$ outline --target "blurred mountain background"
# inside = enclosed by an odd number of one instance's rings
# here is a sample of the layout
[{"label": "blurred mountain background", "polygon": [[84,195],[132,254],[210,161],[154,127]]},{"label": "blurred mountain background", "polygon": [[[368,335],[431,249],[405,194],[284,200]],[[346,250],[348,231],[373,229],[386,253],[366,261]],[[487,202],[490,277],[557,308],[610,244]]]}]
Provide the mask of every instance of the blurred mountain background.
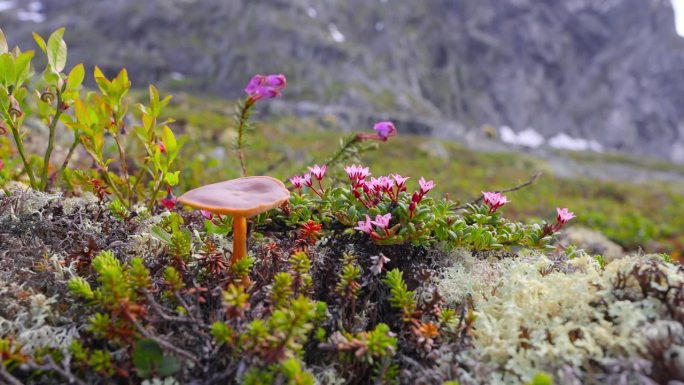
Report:
[{"label": "blurred mountain background", "polygon": [[630,154],[645,155],[684,163],[684,39],[676,34],[672,4],[665,0],[422,0],[418,1],[374,0],[2,0],[0,4],[0,24],[13,45],[33,47],[31,32],[47,33],[66,25],[70,64],[98,65],[109,75],[126,66],[134,84],[161,83],[167,89],[240,98],[246,80],[254,73],[285,73],[289,80],[286,98],[275,105],[282,110],[304,114],[335,114],[343,128],[365,127],[376,118],[391,118],[400,122],[399,130],[445,138],[461,138],[484,127],[493,127],[504,141],[533,147],[544,144],[562,148],[599,151],[616,150]]}]

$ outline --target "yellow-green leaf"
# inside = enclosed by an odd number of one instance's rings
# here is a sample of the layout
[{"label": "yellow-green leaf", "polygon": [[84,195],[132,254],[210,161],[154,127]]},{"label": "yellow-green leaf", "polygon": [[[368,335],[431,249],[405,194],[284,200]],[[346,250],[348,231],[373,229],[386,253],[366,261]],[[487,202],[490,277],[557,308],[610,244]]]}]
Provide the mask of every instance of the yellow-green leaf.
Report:
[{"label": "yellow-green leaf", "polygon": [[34,32],[33,33],[33,37],[35,41],[41,50],[46,54],[47,54],[47,50],[45,41],[44,40],[41,36]]},{"label": "yellow-green leaf", "polygon": [[31,60],[34,55],[34,51],[28,51],[19,55],[15,60],[15,64],[16,78],[14,82],[16,87],[19,87],[34,74],[31,65]]},{"label": "yellow-green leaf", "polygon": [[81,85],[84,79],[85,73],[83,64],[78,64],[77,66],[73,67],[68,76],[67,83],[67,90],[74,91],[78,89]]},{"label": "yellow-green leaf", "polygon": [[7,87],[14,84],[15,76],[15,67],[14,58],[9,53],[0,54],[0,83]]},{"label": "yellow-green leaf", "polygon": [[162,140],[168,154],[170,161],[174,159],[178,152],[178,147],[176,139],[174,134],[168,126],[164,126],[162,130]]},{"label": "yellow-green leaf", "polygon": [[0,54],[6,53],[10,50],[9,49],[6,38],[1,28],[0,30]]},{"label": "yellow-green leaf", "polygon": [[67,57],[67,47],[65,41],[63,40],[64,28],[60,28],[51,34],[48,40],[47,45],[47,51],[48,61],[52,68],[57,72],[61,72],[65,68]]}]

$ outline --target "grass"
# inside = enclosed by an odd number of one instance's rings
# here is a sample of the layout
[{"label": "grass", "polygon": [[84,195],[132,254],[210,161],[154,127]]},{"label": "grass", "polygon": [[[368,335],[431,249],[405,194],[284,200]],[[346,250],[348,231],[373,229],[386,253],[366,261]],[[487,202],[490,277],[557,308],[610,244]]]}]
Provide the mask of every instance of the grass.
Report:
[{"label": "grass", "polygon": [[[664,252],[679,256],[684,248],[684,218],[677,208],[684,207],[683,186],[671,183],[643,184],[608,182],[585,179],[562,179],[554,176],[544,161],[524,154],[476,152],[459,143],[401,134],[402,127],[398,127],[400,134],[386,143],[381,143],[378,151],[362,154],[362,161],[376,175],[396,172],[412,178],[414,185],[421,175],[438,183],[434,194],[448,194],[453,200],[466,202],[476,197],[484,190],[495,190],[513,186],[525,181],[539,170],[544,174],[533,186],[507,194],[512,203],[505,207],[506,216],[520,220],[555,220],[555,207],[568,207],[578,215],[575,222],[600,231],[627,249],[634,250],[641,248],[653,252]],[[190,138],[183,149],[183,159],[194,159],[184,166],[181,190],[239,176],[239,164],[232,148],[234,133],[232,115],[233,102],[182,95],[169,108],[166,114],[177,119],[176,128]],[[335,125],[311,118],[274,118],[266,120],[259,112],[264,106],[258,106],[254,119],[256,130],[248,135],[250,141],[246,156],[250,174],[267,174],[283,179],[305,171],[307,166],[323,161],[336,149],[343,133],[327,128]],[[606,159],[577,153],[572,157],[587,162],[613,161],[628,159],[624,157]],[[655,169],[676,170],[677,166],[666,168],[664,163],[642,163]],[[342,178],[343,172],[340,166],[336,171]]]}]

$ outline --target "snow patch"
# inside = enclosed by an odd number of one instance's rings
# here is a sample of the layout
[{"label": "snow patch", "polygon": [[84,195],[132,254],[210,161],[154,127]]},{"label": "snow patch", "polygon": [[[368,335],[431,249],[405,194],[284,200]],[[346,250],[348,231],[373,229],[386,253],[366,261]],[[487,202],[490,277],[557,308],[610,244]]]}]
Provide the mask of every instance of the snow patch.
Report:
[{"label": "snow patch", "polygon": [[16,7],[16,5],[14,1],[12,0],[0,0],[0,12],[2,12],[10,10]]},{"label": "snow patch", "polygon": [[315,8],[311,7],[308,7],[306,11],[307,15],[311,18],[316,18],[318,14],[318,13]]},{"label": "snow patch", "polygon": [[499,133],[502,141],[505,143],[535,148],[541,146],[545,141],[544,137],[533,129],[532,128],[528,128],[518,133],[517,134],[514,130],[507,126],[503,126],[499,128]]},{"label": "snow patch", "polygon": [[588,140],[581,138],[575,138],[568,135],[564,133],[560,133],[552,137],[549,141],[549,145],[554,148],[573,151],[586,151],[603,152],[603,146],[595,140]]},{"label": "snow patch", "polygon": [[18,10],[16,16],[19,21],[28,21],[38,23],[42,23],[47,18],[41,12],[43,8],[42,2],[37,1],[33,1],[28,4],[25,10]]},{"label": "snow patch", "polygon": [[341,33],[341,32],[338,28],[334,23],[330,23],[328,26],[330,34],[334,42],[340,43],[344,42],[346,39],[345,35]]}]

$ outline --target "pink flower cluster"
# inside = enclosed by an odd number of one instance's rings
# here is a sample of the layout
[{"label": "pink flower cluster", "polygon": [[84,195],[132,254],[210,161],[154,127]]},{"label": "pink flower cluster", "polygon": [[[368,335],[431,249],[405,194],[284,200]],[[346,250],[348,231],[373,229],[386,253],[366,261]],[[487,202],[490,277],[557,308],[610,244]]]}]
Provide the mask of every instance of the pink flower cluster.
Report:
[{"label": "pink flower cluster", "polygon": [[[383,215],[376,215],[375,221],[371,220],[370,216],[366,214],[365,217],[366,217],[365,221],[358,221],[358,226],[354,228],[363,232],[370,235],[371,238],[378,240],[391,235],[390,232],[390,223],[392,216],[390,213]],[[382,234],[376,232],[374,226],[381,230]]]},{"label": "pink flower cluster", "polygon": [[400,193],[406,191],[406,182],[409,178],[396,174],[392,174],[388,176],[372,177],[370,172],[368,167],[363,167],[360,165],[345,166],[345,170],[351,182],[351,190],[354,197],[362,203],[366,208],[375,207],[385,194],[393,201],[397,201]]},{"label": "pink flower cluster", "polygon": [[[308,167],[310,172],[302,175],[303,176],[294,176],[289,179],[292,184],[298,191],[301,196],[301,188],[305,186],[310,188],[314,193],[320,197],[322,197],[325,190],[322,185],[322,180],[327,171],[327,166],[325,165],[323,166],[315,165],[312,167]],[[318,190],[314,186],[312,180],[312,176],[317,180]]]},{"label": "pink flower cluster", "polygon": [[489,214],[494,213],[497,209],[501,207],[507,203],[510,202],[507,197],[500,193],[496,192],[482,192],[484,201],[487,206],[489,206]]},{"label": "pink flower cluster", "polygon": [[274,98],[280,96],[281,92],[287,84],[285,76],[282,74],[277,74],[265,75],[257,74],[252,77],[246,86],[245,91],[253,103],[261,98],[268,99]]}]

